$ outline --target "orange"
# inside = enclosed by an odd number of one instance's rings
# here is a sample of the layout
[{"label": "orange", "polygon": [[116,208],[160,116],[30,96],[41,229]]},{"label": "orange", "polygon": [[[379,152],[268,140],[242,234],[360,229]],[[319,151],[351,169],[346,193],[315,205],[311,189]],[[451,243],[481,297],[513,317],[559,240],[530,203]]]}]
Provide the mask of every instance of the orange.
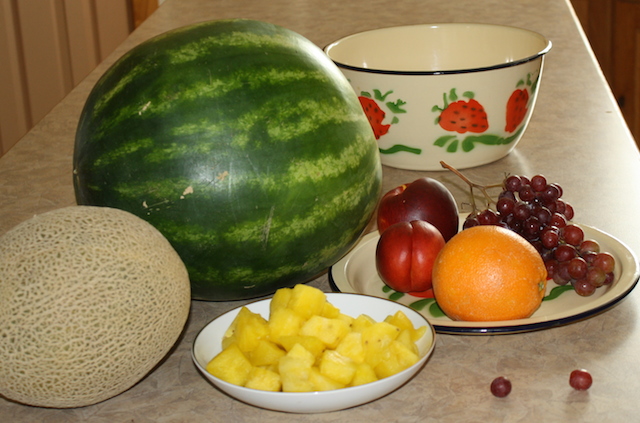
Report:
[{"label": "orange", "polygon": [[476,321],[491,321],[510,320],[530,317],[538,309],[545,294],[547,277],[547,271],[541,256],[533,246],[521,236],[507,229],[491,225],[482,225],[463,230],[448,241],[437,257],[433,270],[433,289],[437,303],[445,314],[453,320]]}]

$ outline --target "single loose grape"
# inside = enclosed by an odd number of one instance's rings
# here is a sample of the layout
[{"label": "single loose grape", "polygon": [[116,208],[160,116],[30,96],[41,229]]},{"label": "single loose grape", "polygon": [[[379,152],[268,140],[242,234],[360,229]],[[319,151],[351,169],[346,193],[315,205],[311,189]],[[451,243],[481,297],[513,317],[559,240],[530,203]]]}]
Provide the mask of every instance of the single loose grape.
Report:
[{"label": "single loose grape", "polygon": [[502,197],[497,201],[496,206],[497,211],[503,216],[506,216],[512,213],[515,205],[515,201],[511,198],[507,197]]},{"label": "single loose grape", "polygon": [[567,219],[564,215],[557,212],[553,213],[551,218],[549,222],[549,226],[554,226],[558,228],[562,228],[566,227],[567,223]]},{"label": "single loose grape", "polygon": [[545,248],[552,249],[558,246],[560,237],[558,228],[552,226],[548,226],[544,229],[543,229],[540,235],[540,239]]},{"label": "single loose grape", "polygon": [[479,213],[476,217],[480,225],[497,225],[500,221],[500,217],[493,210],[489,209],[485,209]]},{"label": "single loose grape", "polygon": [[490,389],[492,394],[497,397],[502,398],[507,396],[511,391],[512,385],[509,379],[505,377],[501,376],[494,379],[491,384]]},{"label": "single loose grape", "polygon": [[580,253],[591,252],[595,253],[599,253],[600,251],[600,247],[597,241],[590,239],[586,239],[588,240],[585,240],[580,244],[579,249]]},{"label": "single loose grape", "polygon": [[563,228],[562,234],[564,241],[576,247],[580,246],[584,239],[584,231],[578,226],[573,224],[569,224]]},{"label": "single loose grape", "polygon": [[604,284],[605,285],[609,285],[614,282],[613,281],[615,277],[614,273],[613,272],[607,273],[606,278]]},{"label": "single loose grape", "polygon": [[536,175],[531,178],[531,187],[537,192],[544,192],[544,191],[547,187],[547,182],[546,178],[542,175]]},{"label": "single loose grape", "polygon": [[471,227],[479,225],[478,219],[469,215],[465,220],[463,224],[463,229],[467,229]]},{"label": "single loose grape", "polygon": [[614,257],[610,253],[602,252],[597,254],[593,261],[593,265],[602,269],[606,273],[610,273],[614,271],[615,261]]},{"label": "single loose grape", "polygon": [[577,253],[574,247],[570,245],[566,244],[560,244],[554,251],[554,256],[559,262],[563,262],[568,261],[576,257]]},{"label": "single loose grape", "polygon": [[538,206],[533,210],[533,214],[542,224],[547,225],[551,220],[552,214],[550,210],[546,207],[544,206]]},{"label": "single loose grape", "polygon": [[519,198],[523,201],[528,202],[533,200],[534,199],[536,195],[534,189],[529,184],[521,186],[522,187],[518,190]]},{"label": "single loose grape", "polygon": [[574,216],[574,210],[572,206],[568,203],[565,203],[565,209],[563,214],[564,214],[567,219],[568,220],[572,220]]},{"label": "single loose grape", "polygon": [[543,193],[543,199],[547,205],[548,204],[555,203],[560,197],[561,192],[557,185],[553,184],[548,184]]},{"label": "single loose grape", "polygon": [[568,272],[568,262],[558,262],[554,268],[554,272],[553,279],[556,284],[561,285],[565,285],[571,281],[571,277]]},{"label": "single loose grape", "polygon": [[588,269],[586,276],[586,280],[587,279],[589,283],[597,288],[603,286],[607,279],[607,274],[603,270],[598,267],[593,266]]},{"label": "single loose grape", "polygon": [[597,288],[593,285],[585,278],[578,280],[572,280],[572,285],[576,293],[581,296],[585,297],[593,295]]},{"label": "single loose grape", "polygon": [[[568,271],[573,279],[581,279],[587,276],[588,267],[587,263],[583,258],[579,257],[575,257],[568,262]],[[602,282],[604,282],[604,272],[603,274]]]},{"label": "single loose grape", "polygon": [[517,192],[520,188],[522,184],[521,181],[520,177],[516,175],[509,175],[511,176],[507,177],[504,183],[505,190],[512,192]]},{"label": "single loose grape", "polygon": [[577,390],[586,390],[590,388],[593,382],[592,377],[588,371],[584,369],[578,369],[571,372],[570,376],[569,381],[570,386]]},{"label": "single loose grape", "polygon": [[523,221],[530,217],[531,213],[530,209],[527,203],[523,201],[518,201],[515,205],[513,209],[513,215],[519,220]]}]

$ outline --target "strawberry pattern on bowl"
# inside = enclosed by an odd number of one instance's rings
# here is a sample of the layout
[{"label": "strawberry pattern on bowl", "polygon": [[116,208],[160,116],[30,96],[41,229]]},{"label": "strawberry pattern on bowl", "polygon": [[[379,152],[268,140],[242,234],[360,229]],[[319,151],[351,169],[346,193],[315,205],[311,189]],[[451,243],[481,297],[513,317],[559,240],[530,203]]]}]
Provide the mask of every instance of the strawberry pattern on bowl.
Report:
[{"label": "strawberry pattern on bowl", "polygon": [[538,92],[544,57],[551,47],[551,42],[539,34],[524,29],[498,25],[465,23],[411,25],[367,31],[340,39],[326,47],[325,51],[347,78],[356,92],[378,142],[382,163],[387,166],[415,170],[443,170],[439,162],[444,161],[459,169],[482,165],[498,160],[511,152],[520,140],[531,118]]}]

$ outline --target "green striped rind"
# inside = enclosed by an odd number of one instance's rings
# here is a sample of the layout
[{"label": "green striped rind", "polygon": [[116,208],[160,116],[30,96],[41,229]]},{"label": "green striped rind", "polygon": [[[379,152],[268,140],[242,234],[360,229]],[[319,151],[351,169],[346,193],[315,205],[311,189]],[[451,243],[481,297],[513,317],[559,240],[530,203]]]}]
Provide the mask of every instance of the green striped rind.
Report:
[{"label": "green striped rind", "polygon": [[168,238],[188,266],[194,298],[210,300],[244,299],[268,294],[280,287],[306,281],[337,261],[357,240],[373,213],[381,188],[381,171],[376,141],[355,94],[344,77],[322,51],[301,36],[280,27],[254,21],[237,20],[211,22],[188,27],[148,40],[124,56],[103,76],[89,96],[79,124],[74,155],[74,182],[78,203],[120,207],[148,220]]}]

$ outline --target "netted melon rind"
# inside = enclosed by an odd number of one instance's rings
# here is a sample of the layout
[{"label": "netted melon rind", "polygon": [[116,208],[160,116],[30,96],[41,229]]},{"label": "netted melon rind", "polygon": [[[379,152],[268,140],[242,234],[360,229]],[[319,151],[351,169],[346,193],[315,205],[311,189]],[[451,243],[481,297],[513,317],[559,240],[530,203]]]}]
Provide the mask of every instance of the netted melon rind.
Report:
[{"label": "netted melon rind", "polygon": [[190,304],[190,286],[187,271],[182,261],[166,239],[150,224],[130,213],[112,208],[73,206],[42,214],[22,223],[0,237],[0,379],[0,394],[11,400],[35,406],[60,408],[79,407],[96,403],[120,394],[135,384],[158,364],[176,342],[187,320]]}]

